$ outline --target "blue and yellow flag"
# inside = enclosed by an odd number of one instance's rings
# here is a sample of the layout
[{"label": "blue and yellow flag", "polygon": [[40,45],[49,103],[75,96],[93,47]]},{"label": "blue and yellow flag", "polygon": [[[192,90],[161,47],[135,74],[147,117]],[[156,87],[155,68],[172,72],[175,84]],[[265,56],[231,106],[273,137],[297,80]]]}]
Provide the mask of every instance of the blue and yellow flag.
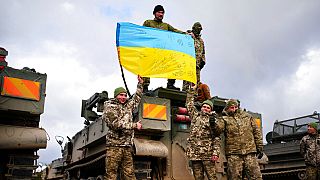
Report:
[{"label": "blue and yellow flag", "polygon": [[116,39],[116,44],[117,46],[119,59],[122,66],[132,73],[141,75],[143,77],[147,77],[164,78],[185,80],[196,83],[196,64],[194,42],[190,35],[176,33],[159,29],[141,26],[130,23],[123,22],[117,24]]}]

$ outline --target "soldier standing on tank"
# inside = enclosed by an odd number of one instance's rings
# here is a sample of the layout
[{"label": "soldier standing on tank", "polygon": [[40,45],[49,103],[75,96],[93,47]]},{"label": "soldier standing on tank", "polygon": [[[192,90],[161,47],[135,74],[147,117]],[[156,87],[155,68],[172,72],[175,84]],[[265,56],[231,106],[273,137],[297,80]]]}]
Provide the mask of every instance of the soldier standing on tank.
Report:
[{"label": "soldier standing on tank", "polygon": [[133,120],[132,112],[136,109],[140,102],[142,94],[143,89],[142,88],[143,79],[138,75],[138,83],[136,92],[132,98],[128,101],[127,95],[127,91],[122,87],[116,88],[114,91],[114,99],[109,100],[104,103],[104,109],[102,117],[106,123],[108,130],[106,136],[106,172],[105,179],[112,180],[116,180],[117,176],[117,171],[120,170],[120,173],[123,174],[123,178],[129,180],[136,179],[134,174],[133,163],[132,151],[134,132],[134,128],[139,130],[143,127],[140,121],[136,123]]},{"label": "soldier standing on tank", "polygon": [[[196,68],[197,84],[199,87],[200,79],[200,72],[206,63],[205,54],[205,48],[203,39],[201,37],[202,25],[198,22],[194,23],[194,24],[190,33],[194,40],[195,51],[196,59]],[[183,86],[182,90],[186,90],[186,89],[188,86],[189,82],[184,80],[183,82]]]},{"label": "soldier standing on tank", "polygon": [[[174,32],[179,33],[185,34],[186,33],[175,28],[169,24],[162,21],[164,16],[165,11],[163,7],[164,6],[158,5],[156,6],[155,6],[153,11],[154,19],[152,20],[146,20],[143,24],[143,26],[155,28],[165,30]],[[146,92],[148,91],[148,87],[150,83],[150,78],[148,77],[143,77],[144,81],[143,88],[145,93]],[[174,79],[168,79],[167,86],[167,88],[172,89],[179,89],[174,86],[176,80]]]},{"label": "soldier standing on tank", "polygon": [[190,134],[187,140],[187,147],[186,154],[189,160],[191,161],[194,178],[197,180],[204,180],[204,173],[205,171],[209,180],[217,179],[216,175],[215,166],[215,161],[217,161],[220,153],[220,141],[219,137],[215,137],[210,125],[210,120],[212,120],[211,116],[212,117],[217,116],[213,110],[213,105],[212,101],[208,100],[204,101],[201,107],[201,111],[199,112],[194,105],[194,96],[196,85],[195,85],[188,91],[187,95],[186,104],[188,112],[191,118]]},{"label": "soldier standing on tank", "polygon": [[301,142],[300,143],[300,151],[305,160],[306,167],[306,171],[307,179],[310,180],[320,180],[320,137],[317,130],[318,125],[314,122],[308,124],[308,134],[302,138]]},{"label": "soldier standing on tank", "polygon": [[241,109],[239,107],[238,101],[233,99],[227,100],[226,106],[223,111],[225,115],[217,119],[214,130],[219,133],[224,133],[225,137],[225,152],[227,160],[228,166],[228,178],[232,180],[242,180],[243,171],[245,171],[249,179],[254,180],[262,180],[262,177],[256,155],[258,155],[258,157],[262,157],[263,153],[262,152],[263,144],[261,130],[257,125],[254,118],[249,114]]}]

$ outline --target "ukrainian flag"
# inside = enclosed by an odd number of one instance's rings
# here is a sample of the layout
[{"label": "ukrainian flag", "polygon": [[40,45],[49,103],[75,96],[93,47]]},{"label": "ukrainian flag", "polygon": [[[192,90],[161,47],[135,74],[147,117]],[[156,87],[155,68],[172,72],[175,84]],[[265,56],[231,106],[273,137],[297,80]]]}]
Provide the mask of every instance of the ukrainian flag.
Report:
[{"label": "ukrainian flag", "polygon": [[143,77],[164,78],[185,80],[196,83],[196,64],[194,42],[190,35],[176,33],[159,29],[141,26],[126,22],[117,23],[116,38],[116,42],[120,64],[132,73],[141,75]]}]

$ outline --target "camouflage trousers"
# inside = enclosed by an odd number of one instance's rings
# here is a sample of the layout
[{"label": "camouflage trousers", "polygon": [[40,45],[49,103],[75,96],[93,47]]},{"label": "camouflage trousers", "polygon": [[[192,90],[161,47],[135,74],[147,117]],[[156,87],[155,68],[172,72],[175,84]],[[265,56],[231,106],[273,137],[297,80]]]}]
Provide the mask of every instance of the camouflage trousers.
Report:
[{"label": "camouflage trousers", "polygon": [[107,147],[106,154],[106,171],[105,178],[103,179],[110,180],[116,180],[118,171],[121,175],[121,179],[131,180],[135,180],[136,178],[135,177],[133,165],[132,151],[131,147]]},{"label": "camouflage trousers", "polygon": [[204,180],[204,172],[206,173],[208,180],[216,180],[217,178],[216,176],[215,163],[209,160],[202,160],[197,161],[192,161],[191,160],[193,173],[195,180]]},{"label": "camouflage trousers", "polygon": [[[183,80],[183,84],[182,89],[184,91],[186,91],[188,87],[190,84],[191,83],[185,80]],[[198,85],[199,85],[200,79],[200,70],[201,72],[200,68],[197,68],[196,70],[197,84]]]},{"label": "camouflage trousers", "polygon": [[307,166],[306,169],[307,180],[320,180],[320,168],[318,167],[311,166]]},{"label": "camouflage trousers", "polygon": [[[257,161],[256,155],[253,153],[246,155],[230,155],[227,157],[228,169],[228,179],[233,180],[242,180],[242,175],[245,174],[248,176],[249,176],[248,179],[253,180],[262,180],[262,174],[261,174],[259,165]],[[246,173],[243,173],[243,171],[246,171]]]}]

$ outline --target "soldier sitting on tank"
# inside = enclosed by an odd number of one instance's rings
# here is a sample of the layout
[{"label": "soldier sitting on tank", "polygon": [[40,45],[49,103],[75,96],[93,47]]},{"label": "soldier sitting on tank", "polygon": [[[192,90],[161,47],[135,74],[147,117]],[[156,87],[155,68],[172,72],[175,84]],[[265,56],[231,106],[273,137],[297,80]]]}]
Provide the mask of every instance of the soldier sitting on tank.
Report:
[{"label": "soldier sitting on tank", "polygon": [[189,138],[187,140],[187,145],[186,154],[190,161],[191,161],[194,178],[197,180],[204,180],[204,173],[205,171],[209,180],[216,179],[215,162],[218,158],[220,151],[220,141],[219,137],[215,137],[210,125],[210,120],[216,115],[213,109],[213,103],[209,100],[204,101],[201,107],[201,111],[199,112],[194,105],[194,96],[196,85],[193,85],[190,89],[187,94],[186,104],[188,112],[191,118],[191,122]]},{"label": "soldier sitting on tank", "polygon": [[319,180],[320,178],[320,136],[317,131],[318,127],[317,123],[313,122],[308,124],[308,126],[307,135],[303,137],[300,143],[300,151],[302,156],[304,157],[306,166],[306,170],[307,180]]},{"label": "soldier sitting on tank", "polygon": [[136,179],[134,174],[133,163],[132,151],[134,132],[134,128],[139,130],[143,127],[140,121],[136,122],[138,123],[133,122],[133,118],[132,114],[139,104],[141,99],[143,89],[142,88],[143,79],[138,75],[138,83],[136,92],[134,96],[129,101],[127,98],[127,91],[122,87],[116,88],[114,92],[114,99],[109,100],[104,103],[104,109],[102,117],[105,122],[108,128],[106,136],[106,170],[105,179],[112,180],[116,180],[118,171],[123,175],[122,179],[132,180]]},{"label": "soldier sitting on tank", "polygon": [[242,180],[243,176],[242,177],[244,169],[249,179],[254,180],[262,180],[262,175],[258,164],[256,154],[259,158],[263,155],[262,151],[263,145],[261,130],[257,125],[254,118],[248,113],[239,108],[238,100],[233,99],[227,100],[226,106],[223,111],[224,116],[218,118],[215,124],[214,128],[218,134],[224,133],[225,137],[225,153],[227,158],[228,170],[228,178],[234,180]]}]

